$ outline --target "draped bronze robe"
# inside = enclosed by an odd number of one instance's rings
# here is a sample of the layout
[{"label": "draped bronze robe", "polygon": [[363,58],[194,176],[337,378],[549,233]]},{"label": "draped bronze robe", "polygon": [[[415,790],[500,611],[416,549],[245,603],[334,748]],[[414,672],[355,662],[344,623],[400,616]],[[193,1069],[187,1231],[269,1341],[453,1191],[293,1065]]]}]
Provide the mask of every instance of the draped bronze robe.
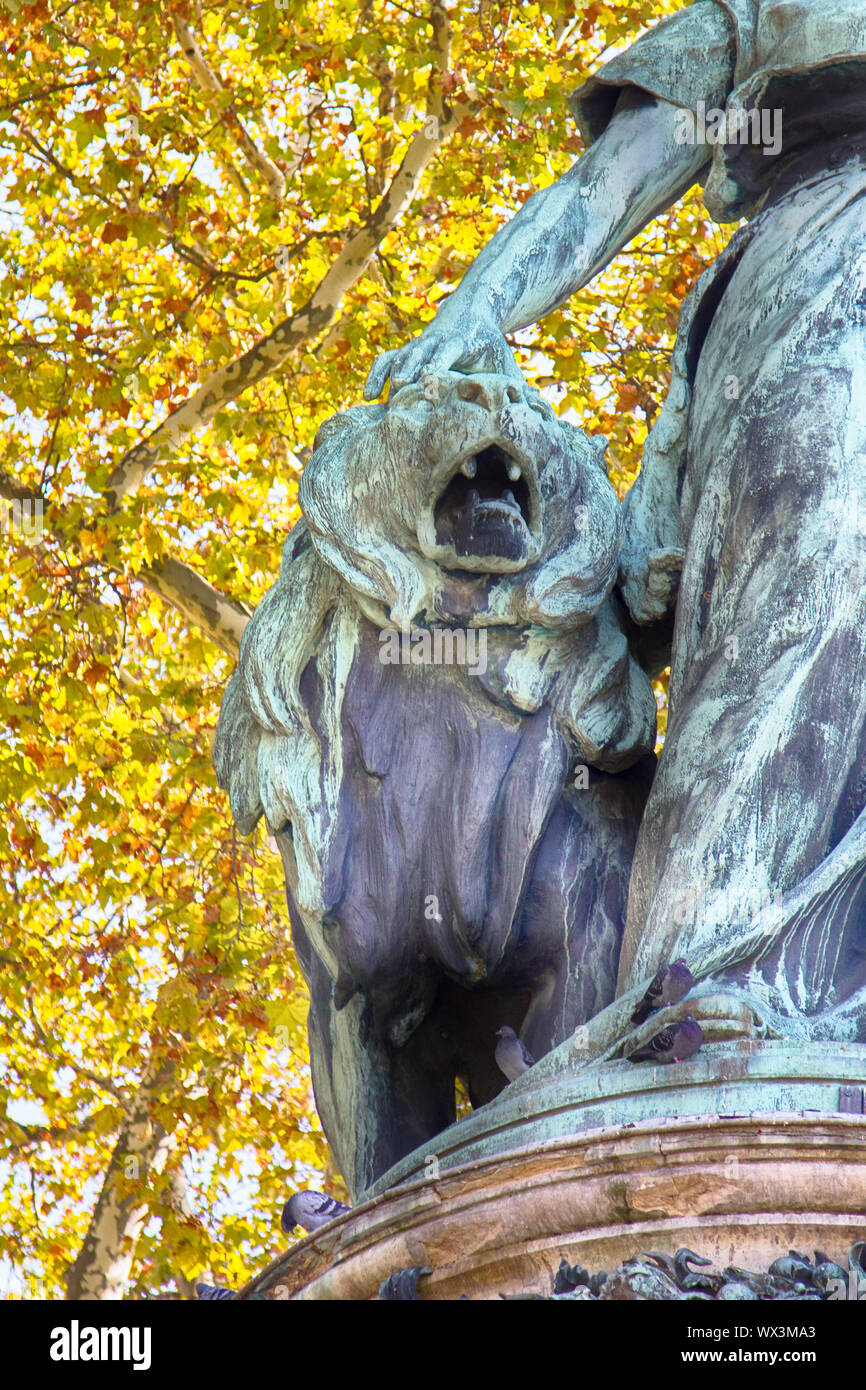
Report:
[{"label": "draped bronze robe", "polygon": [[647,442],[641,474],[629,497],[622,589],[634,608],[633,578],[651,550],[678,545],[685,551],[673,643],[668,733],[640,833],[633,869],[619,988],[626,990],[667,960],[684,954],[695,972],[747,995],[783,1036],[866,1040],[866,138],[866,6],[859,0],[700,0],[649,32],[578,90],[571,102],[589,142],[606,127],[620,91],[632,85],[686,109],[772,110],[782,122],[779,153],[736,141],[709,147],[704,200],[717,221],[750,217],[692,293],[681,314],[670,393]]}]

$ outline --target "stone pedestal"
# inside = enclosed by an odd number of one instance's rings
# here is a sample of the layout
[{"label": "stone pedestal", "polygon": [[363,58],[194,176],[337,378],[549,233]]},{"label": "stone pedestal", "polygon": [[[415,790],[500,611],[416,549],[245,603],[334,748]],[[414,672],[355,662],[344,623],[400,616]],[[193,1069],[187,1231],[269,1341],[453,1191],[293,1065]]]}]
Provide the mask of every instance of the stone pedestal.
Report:
[{"label": "stone pedestal", "polygon": [[421,1299],[494,1298],[501,1294],[549,1293],[561,1259],[606,1272],[633,1256],[655,1250],[671,1254],[685,1245],[721,1267],[730,1264],[761,1271],[788,1249],[821,1250],[845,1266],[850,1245],[866,1237],[866,1115],[838,1113],[839,1088],[866,1080],[866,1046],[850,1044],[795,1047],[775,1041],[710,1044],[691,1062],[649,1070],[621,1061],[535,1078],[531,1071],[493,1103],[452,1127],[385,1176],[370,1199],[322,1231],[299,1242],[246,1289],[245,1298],[375,1299],[381,1280],[410,1265],[433,1270],[417,1287]]}]

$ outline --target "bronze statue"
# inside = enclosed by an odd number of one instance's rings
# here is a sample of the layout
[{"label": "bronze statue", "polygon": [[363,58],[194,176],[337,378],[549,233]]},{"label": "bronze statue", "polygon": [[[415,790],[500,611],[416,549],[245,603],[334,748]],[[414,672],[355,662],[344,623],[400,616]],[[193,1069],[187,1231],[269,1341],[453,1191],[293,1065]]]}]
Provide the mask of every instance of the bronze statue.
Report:
[{"label": "bronze statue", "polygon": [[628,496],[620,589],[636,623],[652,627],[677,603],[666,741],[640,833],[633,870],[619,989],[630,990],[675,956],[686,957],[693,972],[745,991],[768,1027],[785,1037],[866,1040],[866,9],[861,0],[698,0],[648,32],[583,85],[571,99],[588,147],[567,175],[529,200],[482,252],[421,338],[380,358],[369,375],[368,394],[415,379],[425,369],[517,371],[504,334],[536,321],[579,289],[651,218],[699,180],[711,215],[722,222],[750,218],[694,289],[681,314],[669,396],[648,438],[640,477]]},{"label": "bronze statue", "polygon": [[464,1078],[473,1105],[489,1100],[506,1084],[494,1057],[497,1027],[518,1025],[541,1055],[613,1000],[634,842],[652,774],[655,703],[649,681],[630,651],[612,589],[621,545],[621,508],[605,473],[603,443],[559,422],[539,395],[495,375],[444,374],[393,392],[386,406],[355,407],[324,424],[303,475],[300,496],[304,517],[287,541],[279,581],[259,606],[243,638],[239,665],[225,696],[213,754],[241,831],[250,831],[262,813],[284,859],[294,941],[311,993],[309,1028],[316,1103],[343,1172],[354,1193],[455,1119],[455,1077]]},{"label": "bronze statue", "polygon": [[[214,759],[242,831],[263,813],[284,857],[294,936],[311,991],[310,1030],[317,1103],[346,1177],[355,1192],[453,1119],[455,1074],[484,1102],[504,1084],[492,1058],[495,1029],[513,1025],[539,1059],[577,1029],[574,1058],[613,1055],[653,972],[683,957],[697,984],[682,1003],[700,1014],[701,991],[775,1038],[866,1040],[866,11],[860,0],[696,0],[603,67],[571,99],[588,147],[566,176],[534,196],[491,241],[419,339],[380,357],[368,378],[369,399],[391,382],[388,403],[352,409],[323,426],[300,489],[304,519],[287,542],[280,578],[251,621],[221,714]],[[562,423],[524,381],[505,337],[560,305],[697,180],[717,220],[748,218],[682,308],[669,394],[647,441],[641,472],[621,514],[594,442]],[[647,797],[654,708],[648,680],[671,645],[670,719],[657,774]]]}]

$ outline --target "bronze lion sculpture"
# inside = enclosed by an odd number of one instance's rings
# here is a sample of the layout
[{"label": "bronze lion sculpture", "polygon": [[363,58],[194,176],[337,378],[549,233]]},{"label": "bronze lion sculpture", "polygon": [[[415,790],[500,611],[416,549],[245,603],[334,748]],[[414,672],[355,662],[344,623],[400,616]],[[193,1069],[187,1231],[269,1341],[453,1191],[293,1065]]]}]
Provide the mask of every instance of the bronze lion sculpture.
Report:
[{"label": "bronze lion sculpture", "polygon": [[621,544],[621,509],[604,467],[604,443],[557,419],[538,393],[502,376],[444,373],[393,392],[387,403],[349,409],[322,425],[300,486],[301,520],[285,543],[279,579],[250,620],[223,703],[213,757],[239,829],[248,834],[262,815],[283,856],[293,940],[310,991],[309,1036],[316,1101],[325,1131],[353,1195],[455,1119],[455,1078],[462,1078],[473,1106],[491,1099],[506,1082],[494,1063],[495,1030],[505,1023],[517,1028],[538,1057],[613,1000],[634,841],[654,767],[655,704],[652,689],[626,638],[623,611],[612,592]]}]

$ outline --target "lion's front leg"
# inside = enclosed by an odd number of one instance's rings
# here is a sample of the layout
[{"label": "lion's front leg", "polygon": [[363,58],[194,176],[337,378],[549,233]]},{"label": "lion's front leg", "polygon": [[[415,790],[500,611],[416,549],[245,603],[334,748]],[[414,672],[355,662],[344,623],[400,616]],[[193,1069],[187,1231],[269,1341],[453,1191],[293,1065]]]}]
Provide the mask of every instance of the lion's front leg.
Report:
[{"label": "lion's front leg", "polygon": [[625,927],[631,867],[638,831],[656,762],[650,756],[615,776],[580,765],[551,817],[536,858],[521,925],[521,945],[514,959],[515,974],[521,966],[532,995],[520,1033],[535,1057],[541,1057],[610,1004],[615,997],[618,962]]},{"label": "lion's front leg", "polygon": [[455,1120],[454,1064],[450,1039],[440,1036],[433,1023],[423,1023],[402,1047],[396,1047],[376,1029],[372,1008],[360,990],[340,1009],[335,1008],[332,983],[320,962],[315,962],[310,980],[311,998],[308,1027],[313,1084],[317,1108],[328,1140],[354,1201],[359,1200],[374,1181],[409,1152],[431,1139]]}]

